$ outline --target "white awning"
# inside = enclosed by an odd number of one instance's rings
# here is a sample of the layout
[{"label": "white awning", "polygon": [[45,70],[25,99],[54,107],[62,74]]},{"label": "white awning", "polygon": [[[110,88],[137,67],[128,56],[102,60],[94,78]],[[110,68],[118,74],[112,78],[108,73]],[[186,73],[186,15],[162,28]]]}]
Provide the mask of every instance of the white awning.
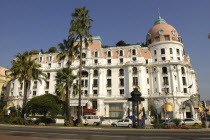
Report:
[{"label": "white awning", "polygon": [[[79,100],[70,100],[70,106],[78,106],[79,104]],[[86,103],[89,101],[87,100],[81,100],[81,106],[86,106]]]}]

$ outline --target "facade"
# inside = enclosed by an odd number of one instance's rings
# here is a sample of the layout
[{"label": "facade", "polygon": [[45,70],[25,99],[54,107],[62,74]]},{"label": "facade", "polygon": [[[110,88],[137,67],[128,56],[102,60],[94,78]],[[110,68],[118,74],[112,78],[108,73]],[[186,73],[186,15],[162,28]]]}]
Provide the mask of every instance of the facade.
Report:
[{"label": "facade", "polygon": [[6,95],[7,89],[8,91],[7,85],[9,80],[10,79],[6,78],[6,72],[8,69],[1,67],[0,68],[0,100],[4,100],[3,99]]},{"label": "facade", "polygon": [[[165,20],[160,17],[155,21],[154,26],[150,29],[146,36],[146,40],[148,47],[142,47],[138,45],[104,47],[100,37],[94,37],[93,42],[89,44],[88,48],[83,47],[83,51],[82,55],[83,59],[82,86],[82,103],[83,109],[93,109],[93,114],[100,115],[107,117],[121,117],[131,115],[132,111],[131,104],[127,100],[136,85],[140,86],[140,91],[145,99],[143,103],[146,113],[149,116],[153,110],[151,108],[160,113],[162,119],[171,118],[198,118],[199,116],[196,110],[197,103],[195,100],[198,94],[198,90],[196,78],[196,73],[192,68],[189,56],[185,55],[184,47],[182,40],[176,29],[172,25],[167,24]],[[55,94],[55,79],[56,71],[66,66],[66,61],[58,61],[56,57],[58,53],[48,54],[44,54],[40,53],[35,56],[37,60],[42,66],[42,70],[48,75],[49,79],[46,83],[44,82],[32,81],[29,97],[30,98],[48,93]],[[13,101],[15,105],[22,105],[23,94],[22,90],[23,85],[16,80],[13,83],[7,99],[9,101]],[[72,114],[76,112],[78,104],[78,95],[74,96],[72,94],[70,103]],[[72,65],[73,72],[77,76],[79,67],[79,58],[77,58]],[[79,81],[76,79],[75,83]]]}]

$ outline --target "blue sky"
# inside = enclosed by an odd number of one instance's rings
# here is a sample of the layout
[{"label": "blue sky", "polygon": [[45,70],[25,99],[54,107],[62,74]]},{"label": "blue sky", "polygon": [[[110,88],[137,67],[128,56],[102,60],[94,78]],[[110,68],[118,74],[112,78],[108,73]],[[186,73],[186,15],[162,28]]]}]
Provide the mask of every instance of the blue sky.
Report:
[{"label": "blue sky", "polygon": [[11,68],[10,60],[19,52],[34,50],[39,50],[43,49],[45,52],[50,46],[55,46],[67,37],[70,26],[71,14],[77,7],[86,6],[90,11],[90,15],[94,22],[93,21],[91,32],[93,36],[101,36],[104,45],[113,45],[120,40],[123,40],[127,43],[136,43],[145,42],[145,38],[148,31],[153,25],[158,16],[157,8],[160,8],[161,17],[165,19],[170,24],[175,27],[183,39],[186,53],[190,55],[193,68],[196,70],[201,97],[203,99],[210,99],[210,74],[208,74],[210,70],[210,64],[208,61],[210,58],[210,41],[207,37],[208,32],[210,32],[210,0],[204,0],[200,1],[196,0],[127,0],[0,0],[0,66]]}]

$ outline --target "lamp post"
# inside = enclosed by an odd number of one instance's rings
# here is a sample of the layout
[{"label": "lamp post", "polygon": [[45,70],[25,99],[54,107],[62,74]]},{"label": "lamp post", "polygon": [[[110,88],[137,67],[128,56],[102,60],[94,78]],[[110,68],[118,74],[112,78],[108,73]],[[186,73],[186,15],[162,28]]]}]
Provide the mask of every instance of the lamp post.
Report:
[{"label": "lamp post", "polygon": [[133,88],[135,89],[131,92],[131,96],[133,97],[129,98],[128,97],[128,101],[131,101],[132,103],[133,121],[132,119],[133,123],[133,127],[138,128],[136,129],[140,129],[144,127],[144,125],[145,124],[141,123],[142,117],[142,112],[144,116],[144,110],[142,104],[141,106],[141,101],[144,101],[144,98],[141,97],[141,92],[137,90],[139,89],[137,88]]}]

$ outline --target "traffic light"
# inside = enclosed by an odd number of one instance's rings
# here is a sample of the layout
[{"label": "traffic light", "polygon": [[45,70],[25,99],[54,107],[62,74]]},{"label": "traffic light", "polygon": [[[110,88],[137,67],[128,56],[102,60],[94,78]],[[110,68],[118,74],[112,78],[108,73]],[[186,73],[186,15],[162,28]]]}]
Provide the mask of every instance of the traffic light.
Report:
[{"label": "traffic light", "polygon": [[206,104],[205,101],[201,101],[203,107],[206,108]]}]

